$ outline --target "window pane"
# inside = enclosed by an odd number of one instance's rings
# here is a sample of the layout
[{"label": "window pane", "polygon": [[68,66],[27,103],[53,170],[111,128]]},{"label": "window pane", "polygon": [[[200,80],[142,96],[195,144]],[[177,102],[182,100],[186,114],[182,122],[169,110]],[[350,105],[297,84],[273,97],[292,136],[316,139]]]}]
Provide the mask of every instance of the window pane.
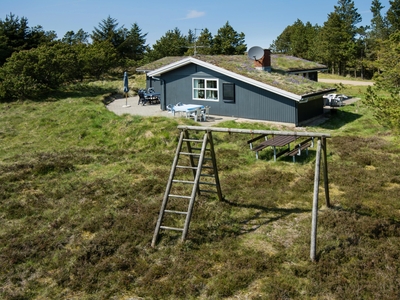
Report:
[{"label": "window pane", "polygon": [[213,90],[207,90],[207,99],[214,99],[214,100],[218,99],[218,92]]},{"label": "window pane", "polygon": [[204,88],[204,80],[202,79],[194,79],[194,88]]},{"label": "window pane", "polygon": [[194,90],[194,98],[197,98],[204,99],[204,90]]},{"label": "window pane", "polygon": [[216,89],[217,87],[217,83],[216,81],[212,81],[208,80],[207,83],[207,88],[212,88]]}]

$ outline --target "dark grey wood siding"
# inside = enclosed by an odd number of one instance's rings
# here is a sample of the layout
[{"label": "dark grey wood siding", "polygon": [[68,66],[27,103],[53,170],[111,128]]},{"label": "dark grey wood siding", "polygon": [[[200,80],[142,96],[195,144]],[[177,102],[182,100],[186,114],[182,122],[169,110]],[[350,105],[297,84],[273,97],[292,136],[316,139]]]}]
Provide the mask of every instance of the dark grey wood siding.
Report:
[{"label": "dark grey wood siding", "polygon": [[324,98],[323,100],[322,95],[320,98],[309,101],[305,103],[298,103],[298,121],[296,125],[300,123],[313,118],[322,114],[323,114]]},{"label": "dark grey wood siding", "polygon": [[[291,123],[296,125],[305,118],[310,118],[315,117],[314,113],[323,113],[318,111],[317,107],[309,102],[300,105],[295,101],[287,98],[221,74],[195,64],[190,64],[164,74],[159,78],[162,80],[156,81],[152,80],[151,82],[154,87],[158,84],[156,91],[162,93],[161,106],[164,110],[166,105],[181,102],[187,104],[195,104],[210,105],[210,114],[243,118],[287,123]],[[219,97],[219,101],[194,100],[192,96],[192,78],[218,79]],[[235,103],[227,103],[222,98],[223,83],[233,83],[235,86]],[[301,108],[302,113],[298,115],[297,108]],[[150,81],[148,78],[147,84],[149,87]]]}]

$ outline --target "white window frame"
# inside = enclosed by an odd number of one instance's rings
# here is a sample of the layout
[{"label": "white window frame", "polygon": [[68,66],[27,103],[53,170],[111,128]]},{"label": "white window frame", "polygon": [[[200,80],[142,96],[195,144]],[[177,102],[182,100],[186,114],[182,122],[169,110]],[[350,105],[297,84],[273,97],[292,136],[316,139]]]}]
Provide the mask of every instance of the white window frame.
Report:
[{"label": "white window frame", "polygon": [[[219,80],[215,78],[192,78],[192,94],[193,100],[210,101],[219,101]],[[204,88],[195,88],[195,80],[204,80]],[[217,93],[217,97],[216,99],[212,98],[206,98],[207,96],[207,91],[212,91]],[[196,90],[201,91],[199,90],[204,90],[204,93],[205,97],[203,98],[195,97],[195,92]],[[211,82],[209,81],[216,82],[216,88],[208,88],[207,86],[207,82]]]}]

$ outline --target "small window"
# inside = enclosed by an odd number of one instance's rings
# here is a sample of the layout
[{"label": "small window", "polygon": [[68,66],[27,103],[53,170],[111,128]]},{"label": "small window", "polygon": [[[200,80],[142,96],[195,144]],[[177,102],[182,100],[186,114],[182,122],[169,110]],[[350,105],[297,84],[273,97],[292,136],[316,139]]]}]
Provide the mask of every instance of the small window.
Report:
[{"label": "small window", "polygon": [[234,103],[235,101],[235,84],[231,83],[223,83],[223,101],[227,103]]},{"label": "small window", "polygon": [[205,100],[218,101],[219,98],[218,93],[218,80],[216,79],[200,79],[194,78],[193,81],[193,99],[198,100]]}]

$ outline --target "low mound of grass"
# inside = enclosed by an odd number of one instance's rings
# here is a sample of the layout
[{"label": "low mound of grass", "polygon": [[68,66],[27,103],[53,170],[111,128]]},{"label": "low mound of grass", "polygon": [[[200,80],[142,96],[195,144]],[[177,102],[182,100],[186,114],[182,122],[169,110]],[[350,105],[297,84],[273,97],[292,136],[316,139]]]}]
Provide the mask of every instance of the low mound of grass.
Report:
[{"label": "low mound of grass", "polygon": [[[332,209],[324,209],[322,189],[317,245],[318,263],[309,262],[309,247],[314,174],[315,149],[310,149],[309,157],[291,162],[291,158],[281,158],[274,164],[266,149],[262,160],[256,160],[246,141],[247,135],[218,133],[213,134],[224,201],[220,202],[216,197],[202,195],[197,198],[187,242],[179,243],[180,236],[173,232],[163,233],[156,248],[151,248],[150,244],[179,136],[177,125],[187,120],[179,119],[123,115],[117,116],[108,111],[101,102],[101,96],[63,98],[57,101],[0,104],[0,215],[1,219],[0,238],[0,294],[2,299],[216,299],[224,298],[273,299],[302,299],[321,298],[344,299],[397,299],[400,294],[398,277],[400,249],[400,208],[398,202],[400,191],[400,167],[397,161],[400,151],[396,138],[376,124],[371,132],[364,124],[375,124],[364,107],[354,104],[341,109],[326,123],[307,130],[330,132],[333,137],[328,140],[329,175]],[[266,125],[227,122],[218,126],[265,129],[277,129]]]}]

